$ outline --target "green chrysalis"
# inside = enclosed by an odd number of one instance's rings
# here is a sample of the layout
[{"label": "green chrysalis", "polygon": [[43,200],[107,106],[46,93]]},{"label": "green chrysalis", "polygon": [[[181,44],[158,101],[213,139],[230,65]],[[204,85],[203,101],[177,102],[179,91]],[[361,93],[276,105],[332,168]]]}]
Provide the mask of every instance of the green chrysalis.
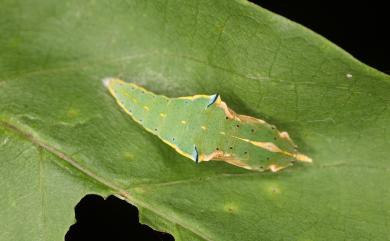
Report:
[{"label": "green chrysalis", "polygon": [[270,170],[275,172],[291,165],[294,161],[313,162],[310,158],[296,151],[296,146],[290,138],[287,132],[279,132],[276,127],[262,120],[249,116],[237,114],[226,105],[218,94],[212,95],[197,95],[186,97],[171,98],[161,95],[157,95],[135,84],[125,82],[119,79],[109,78],[104,80],[104,83],[122,109],[147,130],[155,135],[182,155],[196,162],[219,160],[247,169],[259,171]]}]

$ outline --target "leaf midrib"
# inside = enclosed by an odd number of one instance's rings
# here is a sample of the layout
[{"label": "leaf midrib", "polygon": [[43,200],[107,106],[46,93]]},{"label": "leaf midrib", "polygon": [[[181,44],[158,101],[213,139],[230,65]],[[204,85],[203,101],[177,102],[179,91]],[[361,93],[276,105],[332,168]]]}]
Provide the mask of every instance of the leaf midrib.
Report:
[{"label": "leaf midrib", "polygon": [[117,184],[113,182],[107,180],[103,178],[79,164],[75,159],[65,154],[65,153],[37,138],[34,135],[23,130],[16,125],[4,120],[0,120],[0,125],[9,131],[14,133],[26,140],[48,152],[53,154],[62,160],[66,162],[85,175],[90,178],[94,180],[104,186],[114,191],[116,196],[122,199],[123,198],[130,203],[137,206],[148,210],[154,213],[162,218],[182,227],[206,241],[211,241],[212,239],[208,237],[203,233],[190,227],[179,220],[175,218],[170,215],[161,213],[154,208],[150,206],[150,205],[135,198],[128,192]]}]

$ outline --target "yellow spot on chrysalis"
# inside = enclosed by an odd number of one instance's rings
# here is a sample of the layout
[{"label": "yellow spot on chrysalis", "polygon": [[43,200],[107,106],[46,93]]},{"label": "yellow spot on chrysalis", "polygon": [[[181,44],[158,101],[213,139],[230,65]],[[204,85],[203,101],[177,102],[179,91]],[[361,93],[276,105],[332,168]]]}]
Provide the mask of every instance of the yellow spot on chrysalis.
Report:
[{"label": "yellow spot on chrysalis", "polygon": [[187,122],[184,120],[181,121],[182,124],[186,124]]},{"label": "yellow spot on chrysalis", "polygon": [[220,134],[225,135],[225,132],[220,132]]},{"label": "yellow spot on chrysalis", "polygon": [[202,126],[200,127],[204,130],[208,129],[204,126]]},{"label": "yellow spot on chrysalis", "polygon": [[144,108],[147,112],[148,111],[150,110],[148,106],[144,106]]},{"label": "yellow spot on chrysalis", "polygon": [[160,113],[160,116],[164,118],[167,116],[165,113]]}]

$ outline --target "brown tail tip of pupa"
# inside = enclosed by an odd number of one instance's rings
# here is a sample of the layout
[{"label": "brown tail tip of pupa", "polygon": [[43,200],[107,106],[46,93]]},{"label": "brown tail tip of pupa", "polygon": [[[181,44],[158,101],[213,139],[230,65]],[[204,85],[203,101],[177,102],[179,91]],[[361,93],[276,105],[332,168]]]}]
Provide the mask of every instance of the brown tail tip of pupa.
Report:
[{"label": "brown tail tip of pupa", "polygon": [[295,159],[298,161],[310,163],[314,162],[312,160],[312,159],[305,155],[300,153],[298,153],[295,155]]}]

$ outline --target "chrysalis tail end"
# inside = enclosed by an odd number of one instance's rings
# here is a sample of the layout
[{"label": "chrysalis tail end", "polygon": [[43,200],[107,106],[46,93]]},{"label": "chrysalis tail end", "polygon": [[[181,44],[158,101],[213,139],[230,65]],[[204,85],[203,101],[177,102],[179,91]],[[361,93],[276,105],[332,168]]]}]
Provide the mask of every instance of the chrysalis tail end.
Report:
[{"label": "chrysalis tail end", "polygon": [[309,163],[312,163],[313,162],[311,158],[303,154],[299,153],[297,153],[294,157],[297,161]]}]

